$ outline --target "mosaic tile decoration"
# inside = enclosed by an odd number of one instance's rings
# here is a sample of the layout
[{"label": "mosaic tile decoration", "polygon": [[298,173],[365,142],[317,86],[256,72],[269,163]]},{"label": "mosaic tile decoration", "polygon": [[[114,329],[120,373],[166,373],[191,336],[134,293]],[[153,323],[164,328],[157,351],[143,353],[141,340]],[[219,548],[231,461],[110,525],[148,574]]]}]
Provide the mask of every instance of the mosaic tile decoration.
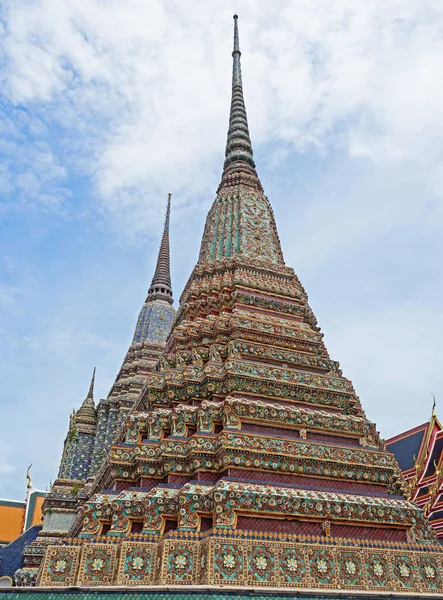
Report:
[{"label": "mosaic tile decoration", "polygon": [[160,343],[165,343],[175,316],[175,310],[168,302],[161,300],[153,300],[145,303],[139,315],[134,335],[133,342],[141,342],[146,341]]},{"label": "mosaic tile decoration", "polygon": [[[338,363],[331,359],[304,289],[294,271],[284,263],[273,212],[255,170],[242,91],[237,22],[235,18],[233,87],[225,166],[215,200],[207,218],[199,260],[186,284],[165,350],[153,371],[134,348],[134,361],[123,367],[109,401],[108,428],[102,433],[107,461],[85,493],[70,537],[52,540],[41,571],[40,585],[82,585],[100,590],[119,584],[130,590],[144,586],[216,586],[324,592],[373,592],[377,594],[443,594],[441,574],[443,553],[424,514],[407,498],[399,467],[367,416],[350,380],[343,376]],[[161,295],[166,293],[167,279],[150,288],[151,319]]]},{"label": "mosaic tile decoration", "polygon": [[[67,591],[59,590],[22,589],[12,588],[0,591],[0,600],[71,600],[75,598],[82,600],[252,600],[287,600],[293,597],[293,594],[287,594],[278,590],[262,592],[256,588],[253,592],[230,590],[208,590],[196,591],[195,588],[184,591],[170,589],[162,591],[144,589],[139,591],[126,589],[122,591],[116,590],[110,591],[102,589],[100,591],[78,588]],[[332,600],[356,600],[357,597],[342,590],[338,593],[329,593],[325,595],[318,593],[297,593],[297,600],[327,599]],[[402,598],[406,597],[395,593],[385,594],[381,593],[369,596],[359,595],[358,600],[377,600],[383,598]],[[428,600],[438,600],[442,597],[438,595],[433,596],[427,595]],[[418,596],[409,596],[412,600],[416,600]]]},{"label": "mosaic tile decoration", "polygon": [[80,557],[81,548],[73,546],[66,546],[61,548],[57,547],[47,549],[45,558],[47,567],[42,573],[40,584],[43,586],[49,585],[54,586],[61,586],[74,585],[76,580]]},{"label": "mosaic tile decoration", "polygon": [[78,579],[77,580],[79,585],[109,585],[115,581],[115,572],[120,548],[109,544],[94,544],[92,545],[85,545],[82,550]]},{"label": "mosaic tile decoration", "polygon": [[76,546],[51,546],[47,552],[40,585],[50,586],[71,585],[101,586],[106,585],[179,585],[196,584],[304,589],[335,589],[383,591],[443,593],[441,574],[442,565],[441,552],[436,545],[418,553],[413,545],[386,544],[380,549],[380,544],[363,543],[359,545],[352,540],[319,541],[293,542],[282,541],[276,534],[254,539],[234,537],[223,535],[196,539],[183,535],[181,539],[167,539],[160,542],[126,542],[109,544],[85,542]]}]

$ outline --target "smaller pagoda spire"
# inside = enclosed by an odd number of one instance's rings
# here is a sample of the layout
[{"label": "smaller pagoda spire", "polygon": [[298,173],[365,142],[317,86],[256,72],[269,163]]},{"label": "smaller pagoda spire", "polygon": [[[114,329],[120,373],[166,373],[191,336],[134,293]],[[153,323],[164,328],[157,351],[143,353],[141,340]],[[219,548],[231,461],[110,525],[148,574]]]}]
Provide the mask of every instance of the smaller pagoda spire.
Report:
[{"label": "smaller pagoda spire", "polygon": [[87,398],[93,399],[94,386],[95,382],[96,367],[94,367],[90,385],[88,393]]},{"label": "smaller pagoda spire", "polygon": [[92,416],[90,409],[94,409],[94,416],[95,414],[95,404],[93,396],[94,390],[96,367],[94,367],[92,376],[89,388],[88,393],[82,404],[80,408],[76,413],[77,417],[84,415]]},{"label": "smaller pagoda spire", "polygon": [[171,304],[173,303],[170,270],[169,228],[171,200],[172,193],[168,193],[168,197],[164,228],[155,271],[148,293],[146,302],[157,299],[165,300]]}]

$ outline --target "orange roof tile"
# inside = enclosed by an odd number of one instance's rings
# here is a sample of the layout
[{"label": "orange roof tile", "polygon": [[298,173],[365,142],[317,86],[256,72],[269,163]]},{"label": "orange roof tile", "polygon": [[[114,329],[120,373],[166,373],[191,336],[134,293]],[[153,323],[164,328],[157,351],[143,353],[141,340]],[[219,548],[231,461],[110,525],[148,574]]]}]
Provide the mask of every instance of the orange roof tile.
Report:
[{"label": "orange roof tile", "polygon": [[14,540],[22,533],[25,516],[25,502],[17,502],[4,500],[0,500],[0,543],[8,543]]}]

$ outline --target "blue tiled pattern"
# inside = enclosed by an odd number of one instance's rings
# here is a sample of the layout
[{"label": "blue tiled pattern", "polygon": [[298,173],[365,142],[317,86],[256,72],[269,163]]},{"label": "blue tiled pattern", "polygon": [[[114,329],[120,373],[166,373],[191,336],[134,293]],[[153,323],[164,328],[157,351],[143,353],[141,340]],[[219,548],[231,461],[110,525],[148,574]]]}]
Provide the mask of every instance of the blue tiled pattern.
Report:
[{"label": "blue tiled pattern", "polygon": [[415,457],[418,457],[423,437],[425,433],[425,427],[422,430],[397,441],[392,442],[391,444],[387,444],[387,450],[393,453],[402,471],[410,469],[414,467]]},{"label": "blue tiled pattern", "polygon": [[107,424],[107,428],[103,451],[105,456],[110,448],[113,442],[115,436],[116,430],[116,426],[118,415],[117,408],[114,406],[112,406],[109,412],[109,416]]},{"label": "blue tiled pattern", "polygon": [[[7,576],[13,578],[15,571],[21,567],[23,563],[23,552],[26,546],[35,540],[41,528],[40,526],[33,526],[11,543],[3,547],[0,547],[0,577]],[[0,599],[1,597],[1,591],[0,593]]]},{"label": "blue tiled pattern", "polygon": [[74,447],[72,442],[73,441],[69,439],[70,431],[66,440],[65,440],[63,452],[59,470],[58,477],[64,479],[68,479],[69,477],[70,467],[72,463],[74,454]]},{"label": "blue tiled pattern", "polygon": [[90,471],[90,476],[94,476],[102,463],[105,455],[105,445],[109,414],[107,405],[101,403],[99,407],[96,434],[94,442]]},{"label": "blue tiled pattern", "polygon": [[95,436],[95,433],[89,433],[70,431],[68,435],[72,435],[72,439],[68,437],[66,441],[59,472],[59,477],[63,479],[80,480],[86,480],[90,469]]},{"label": "blue tiled pattern", "polygon": [[133,342],[149,342],[160,343],[165,342],[169,334],[175,314],[175,311],[171,304],[162,300],[153,300],[145,303],[140,313],[134,335]]},{"label": "blue tiled pattern", "polygon": [[94,442],[94,434],[84,433],[79,433],[75,441],[74,458],[71,464],[70,472],[68,475],[69,479],[74,480],[86,480],[88,476],[90,467]]}]

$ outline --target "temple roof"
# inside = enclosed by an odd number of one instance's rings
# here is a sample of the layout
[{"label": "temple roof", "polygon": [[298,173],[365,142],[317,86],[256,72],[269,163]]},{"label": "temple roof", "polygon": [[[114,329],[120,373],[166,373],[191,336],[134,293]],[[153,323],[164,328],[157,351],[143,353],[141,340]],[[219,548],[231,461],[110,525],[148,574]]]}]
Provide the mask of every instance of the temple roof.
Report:
[{"label": "temple roof", "polygon": [[435,413],[435,398],[431,417],[428,422],[400,434],[386,441],[387,450],[393,453],[403,473],[408,489],[408,495],[424,512],[431,522],[438,539],[443,540],[443,428]]},{"label": "temple roof", "polygon": [[440,465],[442,461],[443,449],[443,433],[440,429],[435,435],[433,441],[432,449],[430,454],[428,458],[427,465],[426,469],[424,473],[424,478],[430,477],[434,475],[436,471],[436,466]]},{"label": "temple roof", "polygon": [[430,476],[434,471],[434,460],[438,462],[443,449],[443,436],[442,432],[443,428],[436,415],[433,408],[431,418],[427,422],[399,434],[385,441],[386,447],[388,451],[393,453],[399,465],[402,472],[412,469],[423,460],[426,460],[426,472],[422,474],[426,477]]},{"label": "temple roof", "polygon": [[0,499],[0,544],[10,543],[31,527],[42,523],[42,503],[47,493],[32,488],[26,501],[17,501]]},{"label": "temple roof", "polygon": [[393,453],[402,471],[405,471],[414,467],[415,459],[419,457],[422,446],[423,439],[425,438],[429,427],[429,422],[427,422],[392,438],[386,441],[386,447],[388,451]]}]

